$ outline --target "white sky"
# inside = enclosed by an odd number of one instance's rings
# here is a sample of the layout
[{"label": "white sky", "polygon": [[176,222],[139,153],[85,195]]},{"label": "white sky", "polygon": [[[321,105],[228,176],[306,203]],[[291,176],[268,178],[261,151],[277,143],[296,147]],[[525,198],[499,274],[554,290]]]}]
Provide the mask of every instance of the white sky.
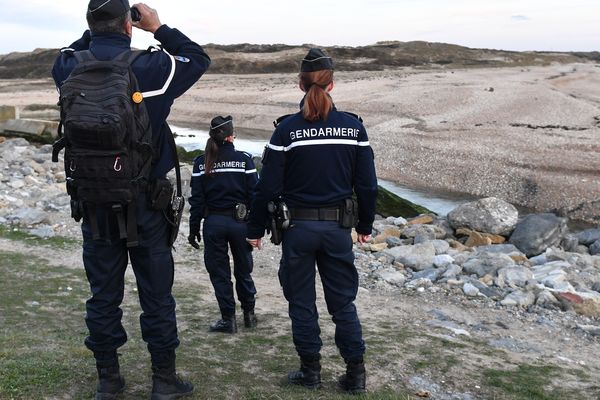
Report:
[{"label": "white sky", "polygon": [[[273,43],[360,46],[386,40],[412,41],[417,40],[452,43],[471,47],[513,50],[600,51],[599,34],[600,0],[335,0],[308,0],[291,2],[283,0],[224,0],[207,2],[202,0],[148,0],[147,4],[157,9],[161,22],[177,28],[200,44]],[[55,48],[66,46],[79,37],[86,27],[85,16],[88,0],[0,0],[0,54],[16,51],[30,51],[36,48]],[[135,30],[133,43],[135,47],[143,48],[156,42],[150,34]]]}]

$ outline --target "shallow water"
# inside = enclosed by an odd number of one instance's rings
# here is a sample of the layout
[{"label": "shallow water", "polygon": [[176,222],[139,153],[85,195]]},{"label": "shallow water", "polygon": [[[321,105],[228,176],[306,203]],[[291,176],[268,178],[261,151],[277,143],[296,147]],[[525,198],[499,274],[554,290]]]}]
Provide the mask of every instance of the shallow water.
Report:
[{"label": "shallow water", "polygon": [[[379,179],[378,183],[384,188],[401,197],[414,203],[425,207],[439,215],[445,215],[450,211],[459,205],[475,199],[461,194],[447,193],[440,193],[434,194],[403,186],[392,182]],[[177,127],[172,127],[172,130],[177,133],[176,143],[188,151],[199,149],[204,149],[208,135],[208,131]],[[264,140],[249,140],[237,137],[235,140],[235,146],[237,150],[245,151],[254,155],[261,155],[265,146],[268,142]]]}]

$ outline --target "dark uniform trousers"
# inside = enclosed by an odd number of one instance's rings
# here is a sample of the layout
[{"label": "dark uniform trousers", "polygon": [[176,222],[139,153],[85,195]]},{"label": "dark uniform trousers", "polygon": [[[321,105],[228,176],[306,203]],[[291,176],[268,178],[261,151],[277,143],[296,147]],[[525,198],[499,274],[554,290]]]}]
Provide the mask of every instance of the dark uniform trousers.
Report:
[{"label": "dark uniform trousers", "polygon": [[289,314],[292,322],[293,340],[299,356],[319,353],[322,345],[316,305],[315,276],[315,262],[322,281],[327,308],[336,326],[335,341],[344,359],[351,359],[363,356],[365,349],[361,327],[354,302],[358,288],[358,276],[355,266],[350,229],[342,228],[334,221],[311,221],[293,220],[293,226],[284,232],[282,248],[282,260],[279,272],[279,278],[285,296],[289,303]]},{"label": "dark uniform trousers", "polygon": [[203,225],[203,236],[205,248],[204,255],[204,261],[212,283],[222,316],[231,317],[235,315],[235,304],[228,249],[229,243],[234,263],[234,274],[237,297],[244,311],[254,310],[256,290],[251,274],[253,269],[253,262],[250,244],[246,243],[247,227],[246,222],[238,222],[232,217],[224,215],[208,215],[205,219]]},{"label": "dark uniform trousers", "polygon": [[177,335],[175,308],[175,301],[171,293],[174,274],[174,265],[168,241],[170,230],[162,211],[149,210],[146,196],[140,194],[137,204],[137,217],[139,246],[127,249],[125,239],[119,239],[117,219],[109,210],[97,208],[97,217],[102,238],[94,241],[89,221],[85,217],[82,226],[83,239],[83,260],[92,295],[86,304],[86,323],[90,333],[85,342],[86,346],[95,353],[112,351],[123,345],[128,338],[121,322],[122,312],[120,307],[124,293],[124,278],[129,256],[136,279],[139,298],[142,310],[140,321],[142,336],[153,356],[176,348],[180,344]]}]

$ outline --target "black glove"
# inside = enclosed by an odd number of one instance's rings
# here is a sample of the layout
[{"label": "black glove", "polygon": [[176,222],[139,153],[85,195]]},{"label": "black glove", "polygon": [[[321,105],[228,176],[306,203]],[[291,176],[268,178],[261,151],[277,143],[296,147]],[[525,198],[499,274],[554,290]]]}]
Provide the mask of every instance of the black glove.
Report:
[{"label": "black glove", "polygon": [[190,232],[188,237],[188,241],[190,245],[194,247],[195,249],[199,249],[200,248],[199,243],[201,240],[201,236],[199,227],[190,227]]}]

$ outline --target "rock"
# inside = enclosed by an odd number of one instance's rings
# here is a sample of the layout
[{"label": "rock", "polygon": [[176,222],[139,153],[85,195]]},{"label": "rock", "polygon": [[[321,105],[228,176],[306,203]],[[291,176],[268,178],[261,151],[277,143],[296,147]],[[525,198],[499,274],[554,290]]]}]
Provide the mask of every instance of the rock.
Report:
[{"label": "rock", "polygon": [[31,235],[43,238],[48,238],[56,236],[54,230],[51,226],[47,225],[43,225],[45,226],[40,226],[34,229],[28,230]]},{"label": "rock", "polygon": [[529,261],[531,264],[532,265],[542,265],[547,263],[548,261],[548,260],[545,254],[541,254],[541,255],[536,256],[529,259]]},{"label": "rock", "polygon": [[600,293],[600,281],[598,281],[594,283],[593,284],[591,288],[591,290],[595,291],[596,292]]},{"label": "rock", "polygon": [[527,307],[534,304],[536,298],[534,293],[526,291],[517,290],[507,295],[500,303],[505,306],[516,306]]},{"label": "rock", "polygon": [[577,314],[593,318],[600,318],[600,295],[598,294],[583,293],[555,292],[555,296],[559,301],[564,310],[573,309]]},{"label": "rock", "polygon": [[569,252],[574,252],[576,251],[578,246],[579,246],[579,241],[577,237],[575,235],[571,234],[567,234],[563,239],[560,244],[560,247]]},{"label": "rock", "polygon": [[22,208],[15,213],[8,216],[8,220],[13,220],[23,225],[32,225],[39,224],[43,222],[49,222],[48,216],[45,212],[32,208]]},{"label": "rock", "polygon": [[431,282],[436,282],[442,274],[444,271],[443,269],[439,269],[431,268],[433,269],[428,269],[414,273],[411,280],[412,281],[420,279],[426,279],[430,281]]},{"label": "rock", "polygon": [[464,245],[458,241],[457,240],[449,239],[448,242],[452,248],[462,252],[471,250],[472,249]]},{"label": "rock", "polygon": [[358,239],[358,235],[356,231],[353,229],[352,228],[351,235],[352,241],[353,243],[357,243]]},{"label": "rock", "polygon": [[508,241],[515,246],[529,257],[539,255],[547,249],[560,243],[567,229],[566,220],[550,213],[543,214],[530,214],[518,223]]},{"label": "rock", "polygon": [[437,268],[444,268],[448,266],[453,263],[454,263],[454,258],[449,255],[443,254],[445,255],[436,255],[433,259],[432,264]]},{"label": "rock", "polygon": [[429,240],[439,239],[443,239],[446,235],[445,231],[441,228],[437,226],[431,225],[410,225],[402,231],[402,237],[409,238],[414,238],[418,236],[423,236],[429,238]]},{"label": "rock", "polygon": [[406,281],[406,276],[400,272],[394,269],[389,268],[377,273],[377,275],[381,279],[390,284],[397,286],[403,286]]},{"label": "rock", "polygon": [[387,247],[387,243],[374,243],[368,245],[368,250],[372,252],[379,252],[385,250]]},{"label": "rock", "polygon": [[472,231],[467,240],[465,243],[465,246],[470,247],[487,246],[492,244],[492,240],[488,238],[475,231]]},{"label": "rock", "polygon": [[401,217],[396,217],[398,218],[394,218],[393,223],[396,226],[403,226],[407,225],[407,221],[405,218]]},{"label": "rock", "polygon": [[518,254],[512,254],[508,256],[516,263],[519,264],[529,264],[529,261],[526,256]]},{"label": "rock", "polygon": [[478,253],[500,253],[508,255],[524,255],[520,250],[511,244],[499,244],[497,245],[481,246],[474,250]]},{"label": "rock", "polygon": [[589,254],[592,255],[596,255],[600,254],[600,239],[598,240],[589,246]]},{"label": "rock", "polygon": [[451,211],[448,215],[448,220],[451,226],[456,229],[465,227],[479,232],[483,232],[498,235],[508,235],[514,228],[518,220],[518,211],[514,206],[502,200],[493,197],[489,197],[461,205]]},{"label": "rock", "polygon": [[549,307],[553,307],[558,306],[559,302],[553,294],[553,293],[548,290],[542,290],[538,295],[535,303],[536,305],[548,308]]},{"label": "rock", "polygon": [[1,105],[0,106],[0,122],[4,122],[11,119],[16,119],[17,117],[17,113],[16,108],[15,106]]},{"label": "rock", "polygon": [[534,266],[532,269],[533,279],[547,287],[557,289],[567,282],[567,274],[566,269],[570,268],[570,264],[563,261],[555,261],[538,266]]},{"label": "rock", "polygon": [[585,325],[577,324],[577,328],[593,336],[600,336],[600,326],[590,325]]},{"label": "rock", "polygon": [[386,227],[380,234],[376,236],[373,240],[374,243],[385,243],[387,238],[390,237],[400,237],[400,230],[396,227]]},{"label": "rock", "polygon": [[462,271],[462,267],[458,265],[454,264],[452,264],[447,267],[445,272],[442,275],[443,278],[447,280],[455,279]]},{"label": "rock", "polygon": [[447,253],[450,248],[450,246],[448,242],[444,240],[440,240],[436,239],[431,241],[435,249],[436,253],[436,255],[439,255]]},{"label": "rock", "polygon": [[479,289],[476,287],[471,283],[465,283],[463,286],[463,291],[465,294],[466,295],[470,297],[474,297],[479,295]]},{"label": "rock", "polygon": [[420,224],[418,225],[427,224],[431,224],[433,221],[433,216],[429,215],[422,215],[408,220],[408,225],[415,225]]},{"label": "rock", "polygon": [[401,239],[397,237],[387,237],[385,242],[390,248],[393,247],[399,246],[404,244],[402,240],[403,239]]},{"label": "rock", "polygon": [[414,279],[410,281],[406,284],[406,287],[411,289],[420,288],[425,288],[432,287],[433,285],[432,281],[426,278],[417,278],[419,279]]},{"label": "rock", "polygon": [[600,228],[591,228],[593,229],[588,229],[580,232],[574,235],[578,240],[580,244],[587,245],[589,245],[599,240],[600,240]]},{"label": "rock", "polygon": [[514,266],[515,264],[513,260],[508,256],[504,254],[484,253],[479,255],[474,256],[463,264],[463,270],[469,274],[476,274],[478,277],[482,277],[488,274],[495,276],[497,271],[502,268]]},{"label": "rock", "polygon": [[422,270],[431,267],[433,264],[433,259],[435,256],[435,247],[429,242],[418,244],[411,246],[400,246],[385,250],[382,253],[386,254],[392,257],[397,261],[403,264],[407,267],[417,270]]},{"label": "rock", "polygon": [[496,279],[496,283],[498,287],[503,288],[508,285],[508,286],[513,288],[520,287],[525,287],[529,281],[533,280],[534,275],[531,270],[520,266],[514,266],[510,267],[506,267],[498,270],[498,275]]},{"label": "rock", "polygon": [[8,183],[8,186],[14,189],[19,189],[25,186],[25,182],[24,181],[19,179],[20,180],[13,180]]},{"label": "rock", "polygon": [[[485,243],[483,244],[477,244],[478,246],[494,244],[503,244],[506,240],[505,236],[490,234],[491,233],[479,232],[471,229],[465,228],[460,228],[455,231],[458,236],[467,236],[470,238],[466,241],[472,240],[478,243]],[[467,243],[464,244],[468,246],[474,246]],[[489,243],[485,244],[486,241],[489,241]]]}]

